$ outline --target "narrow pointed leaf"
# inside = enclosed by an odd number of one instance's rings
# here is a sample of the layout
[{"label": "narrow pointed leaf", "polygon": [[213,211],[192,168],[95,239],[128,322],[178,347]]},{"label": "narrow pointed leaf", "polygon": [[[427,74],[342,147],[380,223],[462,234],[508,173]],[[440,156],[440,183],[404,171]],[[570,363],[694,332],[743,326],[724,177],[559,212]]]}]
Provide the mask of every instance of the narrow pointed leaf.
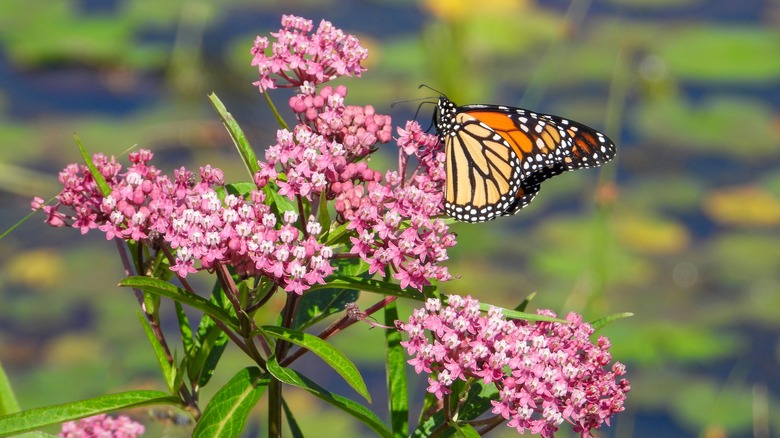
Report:
[{"label": "narrow pointed leaf", "polygon": [[327,285],[314,285],[309,290],[314,290],[328,288],[335,288],[354,289],[363,291],[379,293],[385,295],[396,296],[421,301],[425,299],[424,295],[416,290],[410,290],[402,289],[398,284],[386,281],[371,279],[367,279],[357,276],[347,276],[336,275],[328,277]]},{"label": "narrow pointed leaf", "polygon": [[513,310],[521,312],[524,312],[530,303],[535,297],[537,293],[536,292],[532,292],[519,304]]},{"label": "narrow pointed leaf", "polygon": [[74,134],[74,138],[79,148],[83,158],[103,196],[107,197],[111,194],[111,189],[104,178],[95,165],[91,156],[87,152],[85,148],[81,142],[78,136]]},{"label": "narrow pointed leaf", "polygon": [[321,358],[329,365],[340,375],[344,378],[346,382],[368,401],[371,401],[370,395],[364,382],[357,368],[345,355],[328,343],[316,336],[306,333],[294,330],[276,326],[263,326],[261,330],[265,333],[307,349]]},{"label": "narrow pointed leaf", "polygon": [[139,319],[157,358],[160,367],[169,390],[172,394],[178,390],[173,386],[176,379],[177,370],[168,362],[165,351],[159,341],[146,317],[139,313]]},{"label": "narrow pointed leaf", "polygon": [[[566,323],[565,319],[555,318],[551,317],[532,313],[522,312],[506,309],[502,309],[503,315],[511,319],[521,319],[531,321],[542,321],[555,322]],[[490,305],[484,303],[480,303],[480,310],[484,312],[488,312]]]},{"label": "narrow pointed leaf", "polygon": [[385,330],[386,352],[387,384],[390,415],[390,421],[394,436],[399,437],[408,437],[409,417],[408,396],[405,353],[405,349],[401,345],[401,333],[395,329],[395,322],[398,318],[397,303],[393,302],[385,306],[384,319],[384,324],[392,328]]},{"label": "narrow pointed leaf", "polygon": [[259,170],[258,160],[245,135],[236,121],[218,97],[213,92],[208,97],[221,119],[236,147],[251,177]]},{"label": "narrow pointed leaf", "polygon": [[0,415],[10,414],[19,411],[20,409],[14,393],[6,374],[1,363],[0,365]]},{"label": "narrow pointed leaf", "polygon": [[329,210],[327,200],[322,196],[319,201],[319,207],[318,220],[322,228],[325,232],[321,237],[323,241],[327,241],[332,223]]},{"label": "narrow pointed leaf", "polygon": [[[198,385],[203,388],[209,381],[226,347],[228,340],[227,334],[217,325],[212,318],[203,316],[201,320],[196,333],[195,338],[197,346],[197,351],[193,358],[192,368],[189,375],[193,378],[199,375]],[[212,290],[212,294],[210,299],[210,303],[221,309],[232,316],[233,318],[235,314],[232,305],[226,296],[219,282],[215,281]]]},{"label": "narrow pointed leaf", "polygon": [[295,419],[293,411],[289,407],[286,401],[282,398],[282,404],[290,431],[291,438],[304,438],[302,431],[298,425],[297,421]]},{"label": "narrow pointed leaf", "polygon": [[192,347],[194,343],[194,341],[192,329],[189,323],[189,320],[180,302],[174,302],[179,327],[182,338],[182,343],[185,351],[189,351]]},{"label": "narrow pointed leaf", "polygon": [[199,332],[199,341],[195,351],[192,355],[188,370],[189,377],[194,381],[198,382],[198,386],[203,387],[208,383],[219,360],[227,344],[227,335],[220,329],[216,325],[212,325],[203,332]]},{"label": "narrow pointed leaf", "polygon": [[274,356],[271,356],[266,363],[268,370],[274,377],[287,384],[301,388],[306,390],[322,400],[327,402],[358,419],[369,427],[381,437],[390,438],[394,436],[378,416],[365,407],[353,401],[326,390],[298,372],[288,368],[284,368],[279,365]]},{"label": "narrow pointed leaf", "polygon": [[263,376],[260,370],[255,367],[248,367],[240,371],[224,386],[216,393],[204,410],[192,436],[198,438],[214,437],[223,438],[236,437],[240,435],[246,423],[250,412],[267,388],[269,380],[268,376]]},{"label": "narrow pointed leaf", "polygon": [[85,400],[57,405],[27,410],[0,417],[0,430],[5,434],[12,434],[35,430],[42,427],[123,409],[159,404],[179,405],[179,399],[164,392],[148,390],[138,390],[121,393],[106,395]]},{"label": "narrow pointed leaf", "polygon": [[140,276],[134,276],[123,279],[118,286],[137,288],[153,294],[167,297],[187,305],[196,309],[223,322],[233,329],[238,330],[238,323],[234,318],[222,309],[216,306],[207,300],[197,295],[192,294],[181,288],[175,286],[165,281],[153,278]]},{"label": "narrow pointed leaf", "polygon": [[58,437],[60,436],[47,433],[40,431],[31,431],[33,432],[28,432],[13,436],[16,438],[60,438]]},{"label": "narrow pointed leaf", "polygon": [[611,323],[617,320],[633,316],[635,314],[630,312],[626,312],[624,313],[620,313],[609,315],[605,317],[599,319],[591,323],[594,329],[594,330],[598,330]]}]

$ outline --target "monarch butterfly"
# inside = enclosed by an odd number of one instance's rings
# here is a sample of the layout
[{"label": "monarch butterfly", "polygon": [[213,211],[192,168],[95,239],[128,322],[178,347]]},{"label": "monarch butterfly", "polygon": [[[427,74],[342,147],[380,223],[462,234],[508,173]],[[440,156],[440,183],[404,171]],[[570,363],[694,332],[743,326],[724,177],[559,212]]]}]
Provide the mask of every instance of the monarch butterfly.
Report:
[{"label": "monarch butterfly", "polygon": [[445,148],[446,177],[444,207],[447,214],[459,221],[481,222],[516,213],[530,203],[539,190],[542,182],[565,171],[598,166],[611,160],[617,151],[613,142],[603,134],[583,124],[557,116],[537,113],[524,109],[505,106],[479,104],[458,106],[441,94],[433,116],[433,123]]}]

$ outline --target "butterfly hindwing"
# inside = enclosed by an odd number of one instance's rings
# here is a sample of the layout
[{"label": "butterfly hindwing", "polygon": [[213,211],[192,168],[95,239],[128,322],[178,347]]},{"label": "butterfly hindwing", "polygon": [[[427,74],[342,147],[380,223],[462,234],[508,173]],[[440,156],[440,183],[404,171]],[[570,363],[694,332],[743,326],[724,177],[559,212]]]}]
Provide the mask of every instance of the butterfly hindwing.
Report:
[{"label": "butterfly hindwing", "polygon": [[612,159],[615,153],[615,146],[605,135],[582,124],[558,116],[535,113],[524,109],[490,105],[474,105],[458,106],[441,96],[433,120],[445,148],[446,162],[445,212],[459,221],[480,222],[515,213],[530,203],[539,190],[541,182],[565,171],[600,165]]}]

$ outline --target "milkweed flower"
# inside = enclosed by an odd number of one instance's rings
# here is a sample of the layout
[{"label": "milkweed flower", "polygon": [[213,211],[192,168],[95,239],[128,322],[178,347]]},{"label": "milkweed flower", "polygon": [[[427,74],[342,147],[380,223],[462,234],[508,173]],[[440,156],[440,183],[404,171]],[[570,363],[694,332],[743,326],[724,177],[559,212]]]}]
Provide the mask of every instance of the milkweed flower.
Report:
[{"label": "milkweed flower", "polygon": [[[299,217],[294,211],[282,212],[283,218],[279,220],[266,202],[262,185],[244,197],[233,194],[220,195],[217,190],[224,187],[224,176],[221,170],[210,166],[200,167],[199,178],[185,168],[175,169],[173,179],[163,174],[151,164],[153,152],[142,149],[129,154],[130,165],[125,172],[115,158],[96,153],[93,159],[112,192],[104,197],[86,165],[69,165],[59,174],[63,187],[56,204],[43,206],[39,199],[32,200],[33,208],[42,209],[47,213],[47,222],[54,226],[71,225],[85,233],[94,228],[105,233],[107,239],[118,238],[123,240],[164,242],[170,247],[173,257],[170,269],[182,277],[202,269],[211,269],[218,263],[227,263],[243,275],[266,275],[289,292],[301,293],[316,283],[321,283],[334,270],[329,262],[333,250],[318,240],[324,230],[314,218],[308,219],[305,233],[296,227]],[[62,213],[63,209],[70,209],[73,214]]]},{"label": "milkweed flower", "polygon": [[68,438],[134,438],[141,435],[145,432],[144,426],[126,416],[120,416],[115,418],[104,414],[98,415],[74,421],[63,423],[59,437]]},{"label": "milkweed flower", "polygon": [[[410,339],[401,343],[412,357],[409,362],[417,373],[430,373],[428,390],[439,399],[450,393],[453,381],[477,378],[487,385],[495,385],[498,399],[491,401],[494,414],[501,416],[520,433],[527,431],[551,438],[565,420],[581,437],[591,437],[591,431],[609,423],[611,415],[621,411],[631,384],[625,379],[615,380],[626,373],[625,366],[618,361],[610,365],[609,340],[601,335],[595,344],[589,340],[594,331],[591,325],[583,322],[580,315],[569,313],[565,323],[506,319],[499,308],[491,307],[485,316],[480,312],[478,300],[450,294],[446,306],[437,299],[429,299],[423,308],[415,310],[408,323],[398,322],[399,329],[405,331]],[[557,316],[551,310],[539,310],[538,314],[551,317]]]},{"label": "milkweed flower", "polygon": [[252,65],[258,68],[259,80],[254,83],[261,92],[279,87],[298,87],[307,82],[318,85],[341,76],[358,76],[366,69],[359,64],[367,58],[368,50],[359,44],[358,38],[335,27],[328,21],[322,20],[315,32],[312,21],[292,15],[283,15],[281,20],[282,28],[278,32],[270,34],[277,39],[271,43],[267,37],[258,36],[251,51],[253,58]]}]

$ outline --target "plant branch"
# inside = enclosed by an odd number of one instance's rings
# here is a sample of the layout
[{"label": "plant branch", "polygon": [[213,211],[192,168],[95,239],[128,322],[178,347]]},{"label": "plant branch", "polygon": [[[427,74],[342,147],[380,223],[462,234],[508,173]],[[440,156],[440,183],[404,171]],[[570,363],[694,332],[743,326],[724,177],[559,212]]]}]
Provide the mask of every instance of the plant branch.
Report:
[{"label": "plant branch", "polygon": [[[329,326],[317,336],[324,340],[325,340],[355,323],[359,321],[352,318],[346,313]],[[396,300],[397,296],[386,296],[377,303],[366,309],[364,313],[366,317],[371,315],[382,309],[392,302]],[[291,355],[280,361],[281,366],[288,366],[293,362],[308,352],[310,351],[304,348],[300,348]]]}]

